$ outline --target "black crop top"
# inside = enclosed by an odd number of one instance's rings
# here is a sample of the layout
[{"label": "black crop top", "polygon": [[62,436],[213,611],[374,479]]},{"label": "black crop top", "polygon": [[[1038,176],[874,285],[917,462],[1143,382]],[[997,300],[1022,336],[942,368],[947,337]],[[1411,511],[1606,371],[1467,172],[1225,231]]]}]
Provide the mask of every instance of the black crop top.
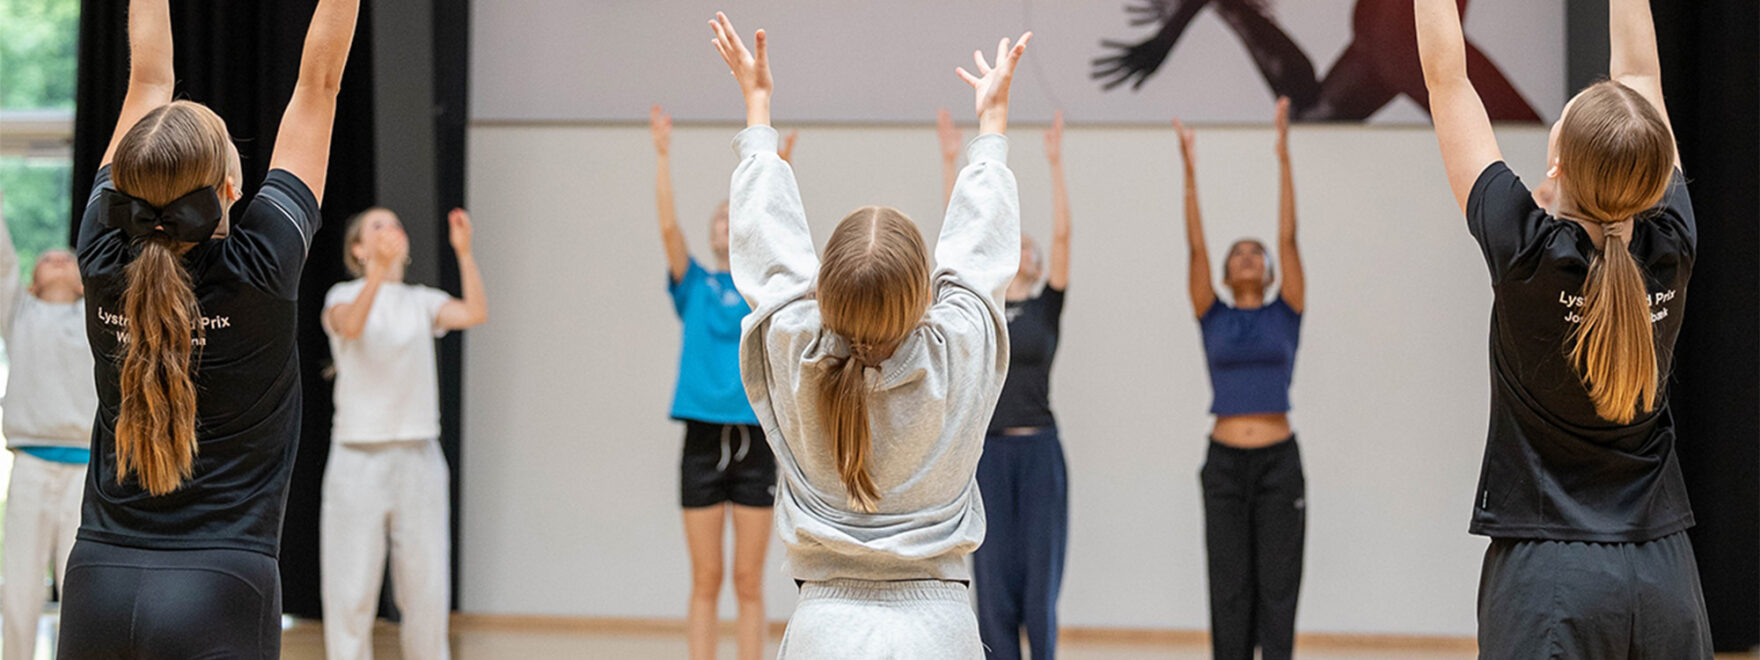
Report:
[{"label": "black crop top", "polygon": [[988,429],[992,435],[1012,427],[1054,427],[1056,421],[1049,404],[1049,374],[1057,347],[1065,292],[1046,285],[1039,296],[1025,300],[1007,302],[1005,308],[1008,324],[1010,348],[1010,364],[1008,374]]},{"label": "black crop top", "polygon": [[[178,490],[156,497],[146,492],[133,476],[118,483],[113,432],[121,399],[119,362],[122,331],[126,323],[120,305],[125,285],[124,270],[135,252],[125,234],[106,225],[99,203],[89,203],[79,231],[78,258],[87,293],[87,333],[94,356],[98,401],[79,537],[99,542],[152,549],[239,549],[277,555],[288,486],[300,431],[302,397],[296,337],[298,285],[312,237],[321,223],[318,202],[305,184],[286,170],[273,170],[225,238],[201,242],[182,257],[198,298],[205,339],[192,360],[198,399],[196,427],[198,450],[191,475]],[[109,166],[99,170],[92,192],[94,200],[100,188],[112,188]]]},{"label": "black crop top", "polygon": [[1622,425],[1600,419],[1567,355],[1571,332],[1580,322],[1582,287],[1595,249],[1587,230],[1572,221],[1554,218],[1534,202],[1527,186],[1501,161],[1486,168],[1471,191],[1466,214],[1471,233],[1479,242],[1491,274],[1495,297],[1490,326],[1491,406],[1486,448],[1470,531],[1485,536],[1595,542],[1643,542],[1691,527],[1693,517],[1674,450],[1675,428],[1668,404],[1667,382],[1695,255],[1696,227],[1686,187],[1678,170],[1661,204],[1634,224],[1629,248],[1645,273],[1662,383],[1654,410]]}]

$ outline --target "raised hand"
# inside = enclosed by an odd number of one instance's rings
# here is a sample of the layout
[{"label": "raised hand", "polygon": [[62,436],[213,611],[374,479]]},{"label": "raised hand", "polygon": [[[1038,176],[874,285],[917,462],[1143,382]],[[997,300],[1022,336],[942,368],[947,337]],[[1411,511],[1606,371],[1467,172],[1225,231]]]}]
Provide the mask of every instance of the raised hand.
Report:
[{"label": "raised hand", "polygon": [[1195,133],[1177,118],[1173,120],[1173,125],[1179,138],[1182,157],[1188,168],[1195,166]]},{"label": "raised hand", "polygon": [[672,127],[672,120],[659,105],[653,105],[650,111],[650,129],[656,151],[663,156],[669,154],[670,140],[670,134]]},{"label": "raised hand", "polygon": [[1280,96],[1276,104],[1275,123],[1277,135],[1276,142],[1276,152],[1280,159],[1287,160],[1289,155],[1288,146],[1288,137],[1290,117],[1290,99],[1286,96]]},{"label": "raised hand", "polygon": [[792,153],[799,135],[799,130],[791,130],[784,138],[778,150],[779,157],[784,161],[792,165]]},{"label": "raised hand", "polygon": [[949,162],[957,160],[963,139],[960,129],[955,124],[950,113],[947,109],[943,108],[938,111],[937,125],[938,137],[943,162]]},{"label": "raised hand", "polygon": [[1051,128],[1046,130],[1044,134],[1045,142],[1045,149],[1048,160],[1053,163],[1061,162],[1061,143],[1063,132],[1063,116],[1061,110],[1054,112],[1054,120]]},{"label": "raised hand", "polygon": [[448,217],[449,231],[449,241],[457,254],[467,254],[471,252],[471,243],[473,230],[470,217],[467,211],[461,208],[451,210]]},{"label": "raised hand", "polygon": [[754,36],[755,52],[748,50],[725,14],[717,11],[716,19],[709,23],[716,36],[712,43],[740,85],[747,104],[749,125],[769,125],[769,100],[773,90],[773,83],[767,53],[767,36],[765,30],[759,29]]},{"label": "raised hand", "polygon": [[981,133],[1005,133],[1010,88],[1015,68],[1033,34],[1029,31],[1021,35],[1018,42],[1011,47],[1009,38],[1000,39],[993,68],[986,60],[981,51],[974,51],[973,56],[979,75],[974,75],[961,67],[956,69],[956,74],[975,89],[975,108],[979,117]]}]

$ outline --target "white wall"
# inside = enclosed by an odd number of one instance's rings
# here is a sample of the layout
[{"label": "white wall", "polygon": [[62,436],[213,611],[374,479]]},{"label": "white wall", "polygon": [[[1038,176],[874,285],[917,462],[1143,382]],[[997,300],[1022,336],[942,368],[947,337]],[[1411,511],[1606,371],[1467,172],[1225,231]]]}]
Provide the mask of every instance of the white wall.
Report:
[{"label": "white wall", "polygon": [[[494,319],[467,337],[462,608],[474,612],[580,616],[683,617],[690,580],[676,497],[680,426],[666,420],[680,329],[668,305],[652,192],[654,158],[645,125],[478,125],[471,130],[469,198],[480,228],[477,254],[486,272]],[[1476,582],[1484,541],[1465,534],[1482,445],[1487,393],[1488,277],[1445,184],[1433,137],[1427,130],[1299,126],[1292,141],[1309,303],[1292,399],[1308,472],[1310,521],[1300,629],[1314,631],[1471,635]],[[1201,629],[1208,624],[1199,484],[1209,393],[1199,341],[1184,292],[1179,173],[1175,137],[1165,129],[1071,127],[1064,147],[1074,211],[1073,283],[1053,385],[1071,474],[1071,542],[1061,609],[1065,625]],[[845,211],[867,203],[895,204],[935,234],[940,196],[934,132],[925,127],[806,127],[796,154],[803,197],[820,241]],[[1199,128],[1200,185],[1213,255],[1242,235],[1274,236],[1276,199],[1271,133],[1263,128]],[[697,254],[706,256],[707,215],[727,191],[734,125],[679,126],[673,151],[679,213]],[[1043,238],[1049,229],[1049,195],[1038,127],[1016,124],[1012,164],[1020,182],[1027,231]],[[1518,170],[1534,171],[1545,153],[1541,128],[1504,128],[1505,145]],[[781,549],[774,544],[767,593],[773,619],[786,618],[793,601],[793,583],[779,572]]]}]

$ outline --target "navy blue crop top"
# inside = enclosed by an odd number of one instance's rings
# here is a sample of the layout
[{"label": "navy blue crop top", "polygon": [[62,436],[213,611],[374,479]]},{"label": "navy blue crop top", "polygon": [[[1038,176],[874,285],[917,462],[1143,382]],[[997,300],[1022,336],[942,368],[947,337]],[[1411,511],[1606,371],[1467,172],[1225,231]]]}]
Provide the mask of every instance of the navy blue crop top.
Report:
[{"label": "navy blue crop top", "polygon": [[1217,299],[1199,320],[1214,397],[1210,412],[1219,416],[1287,412],[1290,408],[1288,395],[1299,336],[1301,315],[1280,298],[1272,301],[1257,309],[1237,309]]}]

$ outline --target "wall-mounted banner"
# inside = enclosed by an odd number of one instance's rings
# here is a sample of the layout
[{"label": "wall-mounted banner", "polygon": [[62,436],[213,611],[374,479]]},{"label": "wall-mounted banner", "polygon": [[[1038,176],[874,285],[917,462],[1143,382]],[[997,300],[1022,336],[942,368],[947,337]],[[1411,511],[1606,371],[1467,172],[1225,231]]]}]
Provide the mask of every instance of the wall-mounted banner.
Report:
[{"label": "wall-mounted banner", "polygon": [[[498,121],[645,121],[650,104],[664,104],[680,121],[737,121],[744,116],[737,89],[712,47],[707,22],[717,9],[727,11],[743,34],[767,28],[776,80],[775,113],[778,122],[896,123],[932,121],[937,107],[969,115],[970,90],[952,74],[955,66],[970,66],[972,49],[993,50],[998,39],[1032,29],[1036,36],[1017,76],[1012,111],[1020,121],[1045,122],[1059,108],[1075,123],[1160,123],[1176,115],[1193,122],[1269,122],[1276,95],[1289,95],[1300,120],[1427,123],[1410,0],[890,0],[879,2],[792,0],[497,0],[473,3],[473,118]],[[1566,98],[1564,0],[1456,0],[1464,13],[1471,74],[1494,119],[1504,121],[1553,119]]]}]

